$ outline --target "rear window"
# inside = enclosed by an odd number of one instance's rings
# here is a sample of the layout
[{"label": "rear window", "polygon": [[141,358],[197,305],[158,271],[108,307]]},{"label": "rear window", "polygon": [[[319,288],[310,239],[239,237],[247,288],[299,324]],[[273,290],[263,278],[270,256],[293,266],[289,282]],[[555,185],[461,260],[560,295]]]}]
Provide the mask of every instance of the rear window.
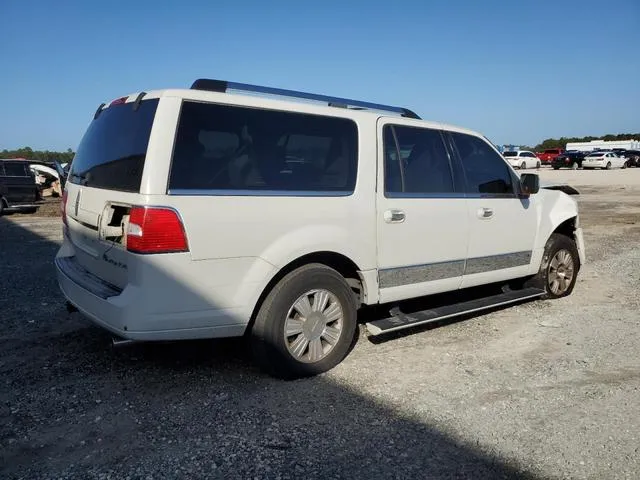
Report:
[{"label": "rear window", "polygon": [[353,121],[341,118],[253,108],[192,102],[183,102],[174,150],[169,188],[174,193],[184,190],[196,190],[250,193],[271,192],[289,194],[296,192],[322,192],[337,195],[350,193],[354,191],[357,169],[357,126]]},{"label": "rear window", "polygon": [[560,153],[560,149],[547,149],[543,151],[545,152],[543,153],[551,154],[555,154]]},{"label": "rear window", "polygon": [[138,110],[134,110],[134,103],[126,103],[109,107],[102,111],[98,117],[91,122],[79,145],[71,166],[68,181],[74,183],[92,187],[129,192],[139,192],[149,138],[159,99],[152,99],[140,102]]},{"label": "rear window", "polygon": [[508,157],[516,157],[518,156],[518,152],[513,151],[509,151],[507,152],[503,152],[503,156]]},{"label": "rear window", "polygon": [[[11,177],[25,177],[30,176],[30,171],[24,167],[26,167],[25,163],[15,162],[4,162],[4,175]],[[2,167],[0,167],[0,173],[2,173]]]}]

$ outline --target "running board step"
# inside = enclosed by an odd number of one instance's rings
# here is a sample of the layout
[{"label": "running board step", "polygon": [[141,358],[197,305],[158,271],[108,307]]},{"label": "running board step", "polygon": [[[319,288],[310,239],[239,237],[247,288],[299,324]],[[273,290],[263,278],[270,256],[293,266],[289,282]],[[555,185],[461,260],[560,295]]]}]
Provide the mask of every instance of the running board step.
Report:
[{"label": "running board step", "polygon": [[439,307],[407,314],[401,312],[397,306],[390,310],[391,317],[370,322],[366,324],[368,332],[374,336],[404,329],[471,313],[539,297],[545,294],[544,290],[536,288],[526,288],[521,290],[510,291],[496,295]]}]

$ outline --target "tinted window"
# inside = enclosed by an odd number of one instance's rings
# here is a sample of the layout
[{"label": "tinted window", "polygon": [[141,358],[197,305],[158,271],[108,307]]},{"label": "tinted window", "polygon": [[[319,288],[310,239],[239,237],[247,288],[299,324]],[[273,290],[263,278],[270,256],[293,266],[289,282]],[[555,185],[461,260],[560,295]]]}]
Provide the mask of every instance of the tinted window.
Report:
[{"label": "tinted window", "polygon": [[25,169],[25,164],[17,162],[4,162],[5,172],[5,176],[21,177],[30,176]]},{"label": "tinted window", "polygon": [[486,142],[479,137],[455,132],[451,132],[457,150],[460,156],[466,175],[467,193],[494,194],[514,194],[513,181],[506,163],[502,157]]},{"label": "tinted window", "polygon": [[518,156],[518,152],[512,151],[506,151],[508,152],[503,152],[503,156],[508,157],[516,157]]},{"label": "tinted window", "polygon": [[133,103],[129,103],[111,106],[102,111],[98,117],[91,122],[79,145],[71,166],[68,182],[106,189],[135,192],[139,192],[150,133],[158,103],[157,99],[142,101],[137,111],[133,109]]},{"label": "tinted window", "polygon": [[385,172],[385,193],[401,193],[428,194],[449,193],[454,191],[452,176],[448,156],[440,132],[436,130],[403,126],[397,126],[385,125],[384,130]]},{"label": "tinted window", "polygon": [[175,144],[169,188],[179,189],[352,192],[355,186],[357,166],[357,127],[352,121],[345,119],[271,110],[190,102],[184,102]]}]

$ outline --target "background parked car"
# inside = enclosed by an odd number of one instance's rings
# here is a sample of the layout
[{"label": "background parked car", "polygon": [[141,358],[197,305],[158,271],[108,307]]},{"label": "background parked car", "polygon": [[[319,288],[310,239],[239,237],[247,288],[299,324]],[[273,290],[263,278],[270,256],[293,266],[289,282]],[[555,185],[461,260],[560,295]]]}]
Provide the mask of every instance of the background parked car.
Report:
[{"label": "background parked car", "polygon": [[627,167],[633,167],[640,168],[640,150],[627,150],[625,151],[624,151],[622,156],[626,157],[627,163]]},{"label": "background parked car", "polygon": [[551,164],[554,170],[557,170],[561,168],[569,168],[574,169],[582,168],[583,159],[585,158],[587,152],[575,151],[567,151],[562,154],[555,157]]},{"label": "background parked car", "polygon": [[618,156],[615,152],[609,151],[597,151],[588,154],[583,161],[583,169],[602,168],[600,169],[622,168],[626,168],[626,158]]},{"label": "background parked car", "polygon": [[536,154],[540,160],[542,164],[552,164],[553,160],[558,156],[564,153],[564,150],[560,148],[550,148]]},{"label": "background parked car", "polygon": [[0,159],[0,215],[5,211],[14,211],[33,212],[37,211],[41,197],[40,190],[37,184],[33,173],[29,167],[29,163],[21,160]]},{"label": "background parked car", "polygon": [[517,151],[509,151],[503,152],[503,155],[512,167],[521,169],[532,168],[539,168],[541,165],[541,161],[533,152],[524,150]]}]

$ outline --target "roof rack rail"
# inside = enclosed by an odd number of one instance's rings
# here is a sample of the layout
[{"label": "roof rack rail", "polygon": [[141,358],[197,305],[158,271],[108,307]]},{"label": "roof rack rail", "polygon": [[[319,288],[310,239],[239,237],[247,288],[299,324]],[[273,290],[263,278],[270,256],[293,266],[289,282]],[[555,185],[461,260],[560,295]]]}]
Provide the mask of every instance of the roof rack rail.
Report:
[{"label": "roof rack rail", "polygon": [[304,92],[242,83],[211,79],[198,79],[192,84],[191,89],[219,92],[224,93],[230,90],[235,90],[260,93],[322,102],[335,107],[346,108],[350,106],[368,109],[398,113],[402,116],[415,119],[421,119],[416,113],[406,108],[348,99]]}]

